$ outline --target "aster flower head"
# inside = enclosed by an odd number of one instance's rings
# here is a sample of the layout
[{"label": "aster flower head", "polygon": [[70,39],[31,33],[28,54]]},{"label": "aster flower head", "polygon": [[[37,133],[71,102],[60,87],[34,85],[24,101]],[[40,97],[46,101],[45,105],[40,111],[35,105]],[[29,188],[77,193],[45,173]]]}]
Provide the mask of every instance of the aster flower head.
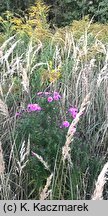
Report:
[{"label": "aster flower head", "polygon": [[59,95],[59,93],[55,91],[54,90],[54,94],[55,96]]},{"label": "aster flower head", "polygon": [[42,109],[39,105],[36,107],[36,111],[41,111]]},{"label": "aster flower head", "polygon": [[53,95],[53,99],[57,101],[58,100],[62,97],[61,96],[58,92],[54,92]]},{"label": "aster flower head", "polygon": [[67,121],[63,121],[62,123],[62,127],[68,128],[70,125],[71,124]]},{"label": "aster flower head", "polygon": [[41,111],[42,108],[37,104],[28,104],[27,108],[28,112],[37,111]]},{"label": "aster flower head", "polygon": [[20,117],[21,113],[20,112],[16,112],[15,114],[16,118]]},{"label": "aster flower head", "polygon": [[53,97],[49,96],[47,99],[47,100],[49,103],[53,101]]},{"label": "aster flower head", "polygon": [[45,96],[50,95],[52,93],[48,92],[44,92]]},{"label": "aster flower head", "polygon": [[40,96],[44,93],[42,92],[37,92],[37,95]]},{"label": "aster flower head", "polygon": [[75,107],[70,107],[68,111],[69,111],[69,113],[73,116],[71,117],[76,118],[77,112],[78,114],[78,109]]},{"label": "aster flower head", "polygon": [[57,101],[60,99],[58,96],[53,96],[53,98],[56,102]]}]

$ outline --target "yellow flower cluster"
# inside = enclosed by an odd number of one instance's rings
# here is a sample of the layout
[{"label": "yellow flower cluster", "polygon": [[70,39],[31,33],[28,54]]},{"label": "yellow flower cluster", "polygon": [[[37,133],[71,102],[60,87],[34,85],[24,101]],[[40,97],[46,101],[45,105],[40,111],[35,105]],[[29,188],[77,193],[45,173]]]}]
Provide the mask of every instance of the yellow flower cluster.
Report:
[{"label": "yellow flower cluster", "polygon": [[56,68],[54,68],[53,63],[52,61],[49,61],[48,66],[48,70],[44,70],[42,74],[42,83],[44,83],[48,81],[48,82],[53,83],[57,81],[61,76],[61,66],[60,65]]},{"label": "yellow flower cluster", "polygon": [[26,17],[15,17],[12,13],[8,11],[4,14],[4,18],[0,17],[0,22],[5,25],[5,24],[9,24],[11,32],[17,32],[21,33],[24,32],[30,36],[35,37],[38,39],[44,39],[51,36],[51,34],[49,30],[49,25],[47,23],[47,17],[49,9],[49,7],[45,5],[42,1],[37,1],[34,6],[32,6],[28,9],[27,13],[28,14],[24,16]]}]

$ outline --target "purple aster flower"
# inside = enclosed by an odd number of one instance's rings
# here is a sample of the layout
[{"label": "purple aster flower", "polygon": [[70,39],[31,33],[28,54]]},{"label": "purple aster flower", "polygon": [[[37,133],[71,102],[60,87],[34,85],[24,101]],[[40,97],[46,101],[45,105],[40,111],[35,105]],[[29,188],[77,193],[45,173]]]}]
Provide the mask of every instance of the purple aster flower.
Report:
[{"label": "purple aster flower", "polygon": [[38,92],[37,95],[40,96],[44,93],[42,92]]},{"label": "purple aster flower", "polygon": [[27,108],[28,112],[37,111],[41,111],[42,108],[37,104],[28,104]]},{"label": "purple aster flower", "polygon": [[52,94],[50,92],[46,92],[44,93],[46,96]]},{"label": "purple aster flower", "polygon": [[54,90],[54,94],[55,96],[59,95],[59,93],[55,91]]},{"label": "purple aster flower", "polygon": [[77,112],[78,114],[78,109],[74,107],[70,107],[68,111],[70,112],[73,118],[76,118]]},{"label": "purple aster flower", "polygon": [[61,98],[60,94],[58,92],[54,92],[53,97],[53,99],[57,101],[58,100]]},{"label": "purple aster flower", "polygon": [[50,95],[47,99],[47,100],[49,103],[53,101],[53,99]]},{"label": "purple aster flower", "polygon": [[63,121],[62,123],[62,127],[68,128],[70,125],[71,124],[67,121]]},{"label": "purple aster flower", "polygon": [[42,109],[39,105],[36,107],[36,111],[41,111]]},{"label": "purple aster flower", "polygon": [[20,112],[16,112],[15,115],[17,117],[15,118],[20,117],[21,113]]},{"label": "purple aster flower", "polygon": [[60,99],[58,96],[53,96],[53,98],[56,102],[57,101]]}]

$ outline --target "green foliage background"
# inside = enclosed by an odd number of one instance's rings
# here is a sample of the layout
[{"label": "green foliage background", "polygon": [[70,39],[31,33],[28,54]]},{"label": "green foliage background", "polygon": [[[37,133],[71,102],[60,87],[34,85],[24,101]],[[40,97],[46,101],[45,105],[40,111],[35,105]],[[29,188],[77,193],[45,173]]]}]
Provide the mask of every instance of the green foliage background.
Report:
[{"label": "green foliage background", "polygon": [[[108,21],[108,1],[106,0],[62,0],[44,0],[44,4],[45,3],[50,6],[50,8],[48,20],[50,21],[52,27],[52,24],[55,24],[60,27],[61,26],[65,26],[69,24],[74,20],[78,20],[82,18],[83,16],[88,15],[90,16],[90,18],[94,16],[94,21],[104,23]],[[9,10],[16,13],[19,13],[24,15],[25,10],[36,2],[38,1],[36,0],[17,0],[19,1],[13,0],[1,0],[0,3],[0,14],[6,11],[7,10]]]}]

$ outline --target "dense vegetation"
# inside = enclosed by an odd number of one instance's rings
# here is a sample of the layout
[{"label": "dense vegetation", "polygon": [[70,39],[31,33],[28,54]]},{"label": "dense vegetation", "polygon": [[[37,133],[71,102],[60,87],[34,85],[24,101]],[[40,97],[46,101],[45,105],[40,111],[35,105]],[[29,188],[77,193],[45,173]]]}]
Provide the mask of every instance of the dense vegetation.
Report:
[{"label": "dense vegetation", "polygon": [[[93,192],[95,187],[95,182],[103,166],[108,160],[108,71],[108,46],[107,1],[88,1],[88,5],[85,1],[72,1],[68,0],[58,1],[35,1],[14,1],[9,0],[4,2],[1,6],[0,27],[1,30],[0,35],[0,199],[92,199]],[[101,196],[97,194],[98,199],[108,199],[107,184],[103,181],[101,189],[102,193]],[[94,19],[90,18],[95,15]]]},{"label": "dense vegetation", "polygon": [[[54,24],[58,26],[64,26],[69,24],[74,20],[78,20],[88,14],[91,19],[94,15],[94,21],[98,21],[99,22],[104,23],[108,21],[108,1],[106,0],[62,0],[44,0],[44,4],[45,3],[50,6],[50,9],[48,15],[48,19],[50,22],[52,27],[53,23]],[[1,13],[7,11],[5,10],[9,10],[12,12],[17,13],[23,16],[26,10],[27,9],[36,2],[38,2],[38,0],[20,0],[16,1],[10,0],[1,0],[0,7],[0,11]]]}]

